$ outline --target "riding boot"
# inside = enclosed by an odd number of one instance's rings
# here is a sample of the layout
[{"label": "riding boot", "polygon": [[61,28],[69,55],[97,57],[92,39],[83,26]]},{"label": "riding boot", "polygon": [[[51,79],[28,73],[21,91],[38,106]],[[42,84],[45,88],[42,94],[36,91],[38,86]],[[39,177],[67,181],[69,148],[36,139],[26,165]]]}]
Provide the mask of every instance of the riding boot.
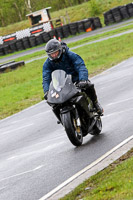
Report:
[{"label": "riding boot", "polygon": [[98,114],[102,114],[104,111],[102,107],[98,101],[94,102],[93,103],[93,104]]},{"label": "riding boot", "polygon": [[89,80],[88,83],[88,88],[86,89],[86,93],[91,100],[93,104],[93,105],[96,110],[98,114],[102,114],[103,113],[103,109],[99,102],[98,103],[95,87],[94,89],[94,84],[92,84]]}]

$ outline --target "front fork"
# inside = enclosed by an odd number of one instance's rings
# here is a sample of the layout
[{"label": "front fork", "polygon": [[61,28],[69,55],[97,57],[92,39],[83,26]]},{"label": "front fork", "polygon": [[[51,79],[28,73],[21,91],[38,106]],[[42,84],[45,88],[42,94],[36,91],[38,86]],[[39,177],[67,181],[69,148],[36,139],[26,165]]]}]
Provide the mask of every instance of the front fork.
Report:
[{"label": "front fork", "polygon": [[74,125],[75,129],[78,134],[81,134],[81,123],[78,112],[74,104],[74,114],[75,118],[73,120]]}]

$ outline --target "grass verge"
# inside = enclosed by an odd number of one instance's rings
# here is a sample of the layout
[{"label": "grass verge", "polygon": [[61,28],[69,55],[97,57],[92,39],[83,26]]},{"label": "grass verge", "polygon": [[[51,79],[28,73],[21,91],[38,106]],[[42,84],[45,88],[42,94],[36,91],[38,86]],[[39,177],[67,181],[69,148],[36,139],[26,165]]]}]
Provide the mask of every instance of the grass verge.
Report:
[{"label": "grass verge", "polygon": [[131,149],[131,150],[116,161],[115,162],[111,164],[105,169],[101,171],[95,175],[91,177],[73,190],[71,193],[60,199],[61,200],[132,200],[133,198],[133,172],[132,174],[133,166],[133,149]]},{"label": "grass verge", "polygon": [[28,64],[23,67],[17,69],[13,71],[6,73],[0,74],[0,119],[2,119],[32,105],[41,101],[43,96],[42,83],[42,69],[43,61],[36,61],[29,64]]},{"label": "grass verge", "polygon": [[[41,60],[35,61],[27,64],[23,67],[17,69],[8,73],[0,74],[0,120],[8,116],[24,109],[36,103],[41,101],[43,97],[42,80],[42,68],[44,61],[42,58]],[[74,50],[77,53],[83,58],[88,69],[90,76],[96,75],[106,69],[111,67],[120,62],[132,56],[133,54],[133,47],[132,43],[133,39],[133,34],[131,33],[115,38],[113,38],[93,44],[84,46]]]},{"label": "grass verge", "polygon": [[103,38],[117,34],[122,33],[126,31],[131,30],[133,29],[133,24],[131,24],[126,26],[118,28],[117,28],[113,30],[110,30],[100,34],[97,34],[93,36],[88,37],[78,41],[70,43],[70,44],[67,45],[71,48],[72,48],[72,47],[87,43],[88,42],[95,41],[95,40]]}]

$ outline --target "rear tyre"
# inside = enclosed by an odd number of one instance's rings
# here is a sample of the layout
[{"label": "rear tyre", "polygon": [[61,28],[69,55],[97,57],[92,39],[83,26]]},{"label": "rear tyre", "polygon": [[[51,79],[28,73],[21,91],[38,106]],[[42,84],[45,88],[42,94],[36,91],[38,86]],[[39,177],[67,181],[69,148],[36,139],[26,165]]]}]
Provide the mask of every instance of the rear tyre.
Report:
[{"label": "rear tyre", "polygon": [[83,141],[83,137],[81,127],[80,127],[76,125],[76,121],[75,117],[73,113],[68,112],[68,113],[63,114],[62,117],[62,121],[65,128],[65,130],[69,139],[74,146],[79,146],[81,145]]},{"label": "rear tyre", "polygon": [[91,134],[92,135],[99,135],[102,130],[102,122],[100,117],[98,117],[95,124],[93,128],[93,130]]}]

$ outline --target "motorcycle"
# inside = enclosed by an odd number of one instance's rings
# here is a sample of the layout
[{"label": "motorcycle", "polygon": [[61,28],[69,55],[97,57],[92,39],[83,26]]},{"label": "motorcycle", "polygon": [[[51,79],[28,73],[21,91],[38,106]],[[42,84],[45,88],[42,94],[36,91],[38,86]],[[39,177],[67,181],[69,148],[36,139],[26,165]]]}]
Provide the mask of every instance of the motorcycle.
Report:
[{"label": "motorcycle", "polygon": [[72,76],[67,74],[66,73],[65,71],[61,70],[56,70],[52,72],[52,80],[50,84],[48,95],[47,102],[52,108],[52,109],[58,120],[58,123],[61,123],[64,127],[68,137],[71,142],[74,146],[78,146],[82,145],[83,141],[83,137],[85,137],[88,133],[92,135],[99,135],[102,129],[102,125],[101,116],[95,110],[91,101],[84,91],[84,89],[81,89],[75,85],[72,81]]}]

